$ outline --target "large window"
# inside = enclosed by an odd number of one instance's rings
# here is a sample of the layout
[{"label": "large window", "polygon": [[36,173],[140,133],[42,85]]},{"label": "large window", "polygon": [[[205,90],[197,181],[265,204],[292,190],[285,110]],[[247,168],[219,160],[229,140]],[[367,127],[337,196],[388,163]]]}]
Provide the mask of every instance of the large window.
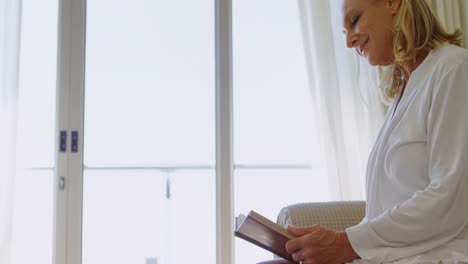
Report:
[{"label": "large window", "polygon": [[214,4],[213,0],[195,1],[163,1],[141,0],[123,1],[106,0],[102,1],[88,1],[87,10],[85,120],[83,218],[83,264],[119,263],[149,264],[153,263],[164,264],[191,263],[195,259],[214,264],[216,256],[215,232],[214,113]]},{"label": "large window", "polygon": [[[13,264],[52,264],[53,254],[54,215],[62,219],[58,243],[64,242],[63,251],[70,247],[82,247],[72,252],[80,252],[83,264],[172,264],[200,262],[216,264],[216,230],[215,45],[215,0],[192,1],[116,0],[86,1],[86,29],[71,25],[86,33],[85,74],[75,83],[84,82],[85,99],[64,96],[69,90],[57,86],[57,54],[58,48],[59,0],[36,1],[23,0],[22,18],[18,143],[18,176],[16,180],[13,243]],[[314,150],[317,137],[312,116],[297,3],[279,0],[233,0],[233,44],[234,144],[234,215],[255,210],[274,220],[281,207],[298,202],[327,200],[323,186],[327,184]],[[85,104],[83,120],[69,122],[84,124],[84,146],[74,157],[83,154],[83,163],[78,166],[63,166],[57,156],[54,136],[63,116],[56,121],[62,109],[56,110],[56,92],[60,94],[58,108],[67,108],[68,99],[76,105]],[[81,170],[73,175],[83,175],[83,188],[82,221],[72,221],[64,201],[54,213],[54,191],[59,204],[60,199],[78,199],[82,194],[57,195],[60,182],[54,182],[54,169],[58,167],[67,167],[64,171]],[[272,254],[236,238],[235,251],[236,263],[253,263],[271,258]],[[72,49],[80,46],[67,43],[67,51],[58,54],[73,66],[80,52]],[[68,11],[77,7],[69,3],[61,18],[74,13]],[[70,176],[64,189],[80,181]],[[70,228],[82,233],[82,237],[69,235]],[[60,257],[69,260],[69,251]],[[79,72],[79,66],[69,70]]]},{"label": "large window", "polygon": [[[234,157],[236,168],[234,177],[235,187],[235,214],[246,213],[250,210],[255,210],[275,221],[280,208],[293,203],[324,200],[328,198],[326,178],[322,177],[320,164],[316,162],[317,133],[314,123],[306,70],[306,63],[297,2],[278,0],[233,0],[234,123]],[[254,263],[272,258],[272,254],[237,238],[236,243],[236,263]]]}]

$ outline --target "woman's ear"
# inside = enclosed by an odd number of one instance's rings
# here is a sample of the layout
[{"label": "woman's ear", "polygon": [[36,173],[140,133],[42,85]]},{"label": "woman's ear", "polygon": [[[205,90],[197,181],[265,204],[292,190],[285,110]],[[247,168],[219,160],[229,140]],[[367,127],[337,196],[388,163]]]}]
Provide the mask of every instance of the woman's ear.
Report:
[{"label": "woman's ear", "polygon": [[386,3],[387,1],[387,6],[390,10],[391,9],[392,14],[395,15],[397,13],[401,3],[401,0],[387,0]]}]

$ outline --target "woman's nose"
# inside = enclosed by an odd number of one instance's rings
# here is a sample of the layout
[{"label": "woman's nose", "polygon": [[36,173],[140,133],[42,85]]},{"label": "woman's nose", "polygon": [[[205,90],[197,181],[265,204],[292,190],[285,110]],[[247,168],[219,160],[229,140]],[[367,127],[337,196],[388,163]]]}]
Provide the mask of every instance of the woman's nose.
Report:
[{"label": "woman's nose", "polygon": [[352,48],[355,47],[355,46],[358,41],[359,37],[356,33],[352,32],[348,32],[346,38],[346,43],[348,48]]}]

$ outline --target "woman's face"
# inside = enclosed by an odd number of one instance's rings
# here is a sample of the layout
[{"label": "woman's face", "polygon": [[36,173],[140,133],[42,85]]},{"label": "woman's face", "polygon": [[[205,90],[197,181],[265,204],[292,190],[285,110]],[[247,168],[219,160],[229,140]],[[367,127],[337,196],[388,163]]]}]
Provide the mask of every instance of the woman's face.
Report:
[{"label": "woman's face", "polygon": [[342,20],[348,48],[355,48],[359,55],[365,57],[371,65],[388,65],[393,63],[393,40],[392,25],[393,17],[396,13],[400,4],[400,0],[342,0]]}]

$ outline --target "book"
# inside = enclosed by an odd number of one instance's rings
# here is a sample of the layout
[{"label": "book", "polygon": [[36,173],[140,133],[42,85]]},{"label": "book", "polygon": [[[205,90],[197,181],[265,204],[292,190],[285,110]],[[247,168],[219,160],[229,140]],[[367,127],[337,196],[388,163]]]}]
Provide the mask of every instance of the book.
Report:
[{"label": "book", "polygon": [[236,227],[234,235],[256,245],[292,262],[293,262],[292,255],[287,252],[285,246],[287,241],[296,237],[290,233],[284,228],[265,217],[254,211],[250,211],[247,216],[240,214],[236,219]]}]

